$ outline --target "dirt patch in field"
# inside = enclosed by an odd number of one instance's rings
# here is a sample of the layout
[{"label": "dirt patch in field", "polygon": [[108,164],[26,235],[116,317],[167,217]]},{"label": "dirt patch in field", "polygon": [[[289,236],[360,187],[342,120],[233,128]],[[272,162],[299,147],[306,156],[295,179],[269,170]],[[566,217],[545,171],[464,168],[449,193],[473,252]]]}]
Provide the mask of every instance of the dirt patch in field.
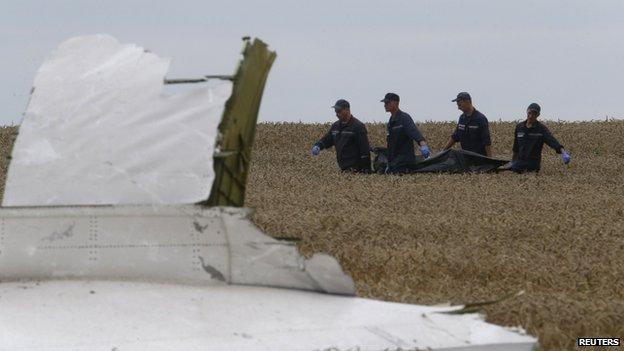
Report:
[{"label": "dirt patch in field", "polygon": [[[270,235],[301,237],[301,251],[307,254],[319,251],[334,255],[356,282],[359,296],[419,304],[458,303],[489,300],[524,290],[522,295],[485,308],[488,321],[502,325],[521,326],[539,337],[544,350],[572,349],[577,336],[623,337],[624,331],[624,149],[621,145],[624,134],[624,121],[565,123],[545,122],[574,159],[567,168],[554,151],[545,148],[541,174],[425,174],[398,176],[342,174],[337,168],[334,150],[323,151],[317,159],[309,155],[310,146],[328,129],[329,125],[283,124],[260,124],[258,128],[246,204],[257,209],[254,221]],[[510,122],[491,123],[494,155],[510,158],[514,124]],[[445,144],[453,128],[453,123],[422,123],[420,127],[435,153]],[[384,125],[368,125],[371,145],[385,145]]]}]

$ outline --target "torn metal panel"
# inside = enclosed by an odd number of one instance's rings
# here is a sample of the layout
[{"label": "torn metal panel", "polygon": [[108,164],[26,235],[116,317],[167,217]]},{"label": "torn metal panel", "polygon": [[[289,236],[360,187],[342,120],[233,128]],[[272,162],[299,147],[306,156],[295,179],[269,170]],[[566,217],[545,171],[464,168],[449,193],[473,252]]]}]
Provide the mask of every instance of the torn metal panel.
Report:
[{"label": "torn metal panel", "polygon": [[291,243],[278,241],[262,233],[247,217],[249,210],[233,208],[208,208],[193,205],[165,206],[148,206],[86,206],[70,207],[6,208],[0,209],[0,280],[39,279],[122,279],[199,284],[220,284],[225,283],[282,287],[352,295],[356,291],[352,279],[343,272],[335,258],[318,253],[307,261]]},{"label": "torn metal panel", "polygon": [[209,288],[179,285],[115,282],[52,281],[0,283],[0,350],[188,350],[372,350],[484,350],[531,351],[537,341],[532,337],[484,322],[482,316],[474,314],[452,315],[442,313],[454,307],[430,307],[386,302],[282,289],[222,285]]},{"label": "torn metal panel", "polygon": [[124,204],[173,204],[192,203],[207,200],[214,177],[212,154],[217,137],[217,130],[227,99],[231,96],[232,82],[224,81],[212,88],[204,87],[174,95],[164,95],[163,83],[170,61],[133,44],[122,44],[109,35],[93,35],[73,38],[63,43],[40,68],[34,82],[34,90],[22,121],[9,168],[3,202],[5,206]]},{"label": "torn metal panel", "polygon": [[211,206],[230,206],[243,207],[247,178],[250,166],[251,153],[255,135],[256,123],[265,83],[270,69],[276,57],[276,53],[268,50],[267,45],[256,38],[251,44],[247,41],[243,51],[244,60],[241,61],[233,80],[232,95],[226,104],[222,120],[219,126],[219,136],[216,147],[218,151],[214,157],[214,168],[216,176],[209,199],[205,204]]}]

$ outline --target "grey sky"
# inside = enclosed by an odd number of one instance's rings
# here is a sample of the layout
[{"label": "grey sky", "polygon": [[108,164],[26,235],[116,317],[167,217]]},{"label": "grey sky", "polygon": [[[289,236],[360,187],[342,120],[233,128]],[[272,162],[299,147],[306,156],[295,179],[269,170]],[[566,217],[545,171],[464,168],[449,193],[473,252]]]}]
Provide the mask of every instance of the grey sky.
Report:
[{"label": "grey sky", "polygon": [[329,106],[340,97],[351,101],[353,114],[365,121],[385,121],[387,117],[379,100],[388,91],[397,92],[402,98],[402,108],[418,120],[455,120],[459,114],[451,100],[458,91],[470,91],[477,107],[492,120],[521,118],[528,103],[535,101],[542,104],[544,118],[570,120],[624,117],[624,105],[620,102],[624,80],[624,16],[624,1],[505,1],[469,1],[453,0],[368,2],[360,1],[125,1],[43,1],[23,0],[4,3],[0,16],[0,72],[5,82],[0,88],[0,124],[19,123],[36,70],[50,52],[64,39],[81,34],[110,33],[123,42],[137,43],[160,55],[174,58],[169,77],[190,77],[205,74],[232,73],[237,61],[243,34],[260,37],[279,53],[269,78],[260,114],[262,121],[331,121],[335,118]]}]

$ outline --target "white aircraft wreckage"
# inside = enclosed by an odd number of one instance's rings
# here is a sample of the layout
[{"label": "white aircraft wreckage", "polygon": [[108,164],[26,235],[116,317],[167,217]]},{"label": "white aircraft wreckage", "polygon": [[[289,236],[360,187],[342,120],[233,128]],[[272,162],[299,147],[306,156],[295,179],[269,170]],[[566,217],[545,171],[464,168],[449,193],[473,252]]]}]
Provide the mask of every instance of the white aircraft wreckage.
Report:
[{"label": "white aircraft wreckage", "polygon": [[[399,349],[466,350],[532,350],[537,340],[516,330],[488,324],[477,314],[456,314],[462,307],[430,307],[354,298],[355,285],[333,257],[319,253],[306,260],[291,242],[274,239],[261,232],[248,218],[251,211],[242,207],[258,110],[268,72],[276,56],[261,40],[245,41],[242,60],[233,76],[207,76],[196,79],[165,79],[169,61],[134,45],[122,44],[106,34],[73,38],[63,43],[41,67],[13,150],[0,217],[0,350],[395,350]],[[163,84],[215,82],[220,84],[199,84],[200,88],[172,95],[163,94]]]}]

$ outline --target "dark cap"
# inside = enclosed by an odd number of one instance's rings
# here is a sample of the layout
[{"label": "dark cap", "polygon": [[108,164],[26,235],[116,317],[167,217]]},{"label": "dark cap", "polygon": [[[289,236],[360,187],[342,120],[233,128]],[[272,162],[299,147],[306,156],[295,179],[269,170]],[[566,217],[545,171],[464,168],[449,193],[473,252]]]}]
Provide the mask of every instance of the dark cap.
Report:
[{"label": "dark cap", "polygon": [[332,107],[332,108],[337,109],[350,109],[350,104],[347,100],[341,99],[340,99],[336,101],[336,102]]},{"label": "dark cap", "polygon": [[452,100],[452,102],[456,102],[462,100],[467,100],[471,101],[471,97],[469,93],[465,92],[462,92],[458,93],[456,98]]},{"label": "dark cap", "polygon": [[379,101],[383,102],[390,101],[395,101],[399,102],[400,100],[399,96],[397,94],[393,93],[387,93],[382,100]]},{"label": "dark cap", "polygon": [[538,115],[541,111],[541,108],[539,104],[535,103],[532,103],[528,106],[527,111],[534,111],[538,113]]}]

